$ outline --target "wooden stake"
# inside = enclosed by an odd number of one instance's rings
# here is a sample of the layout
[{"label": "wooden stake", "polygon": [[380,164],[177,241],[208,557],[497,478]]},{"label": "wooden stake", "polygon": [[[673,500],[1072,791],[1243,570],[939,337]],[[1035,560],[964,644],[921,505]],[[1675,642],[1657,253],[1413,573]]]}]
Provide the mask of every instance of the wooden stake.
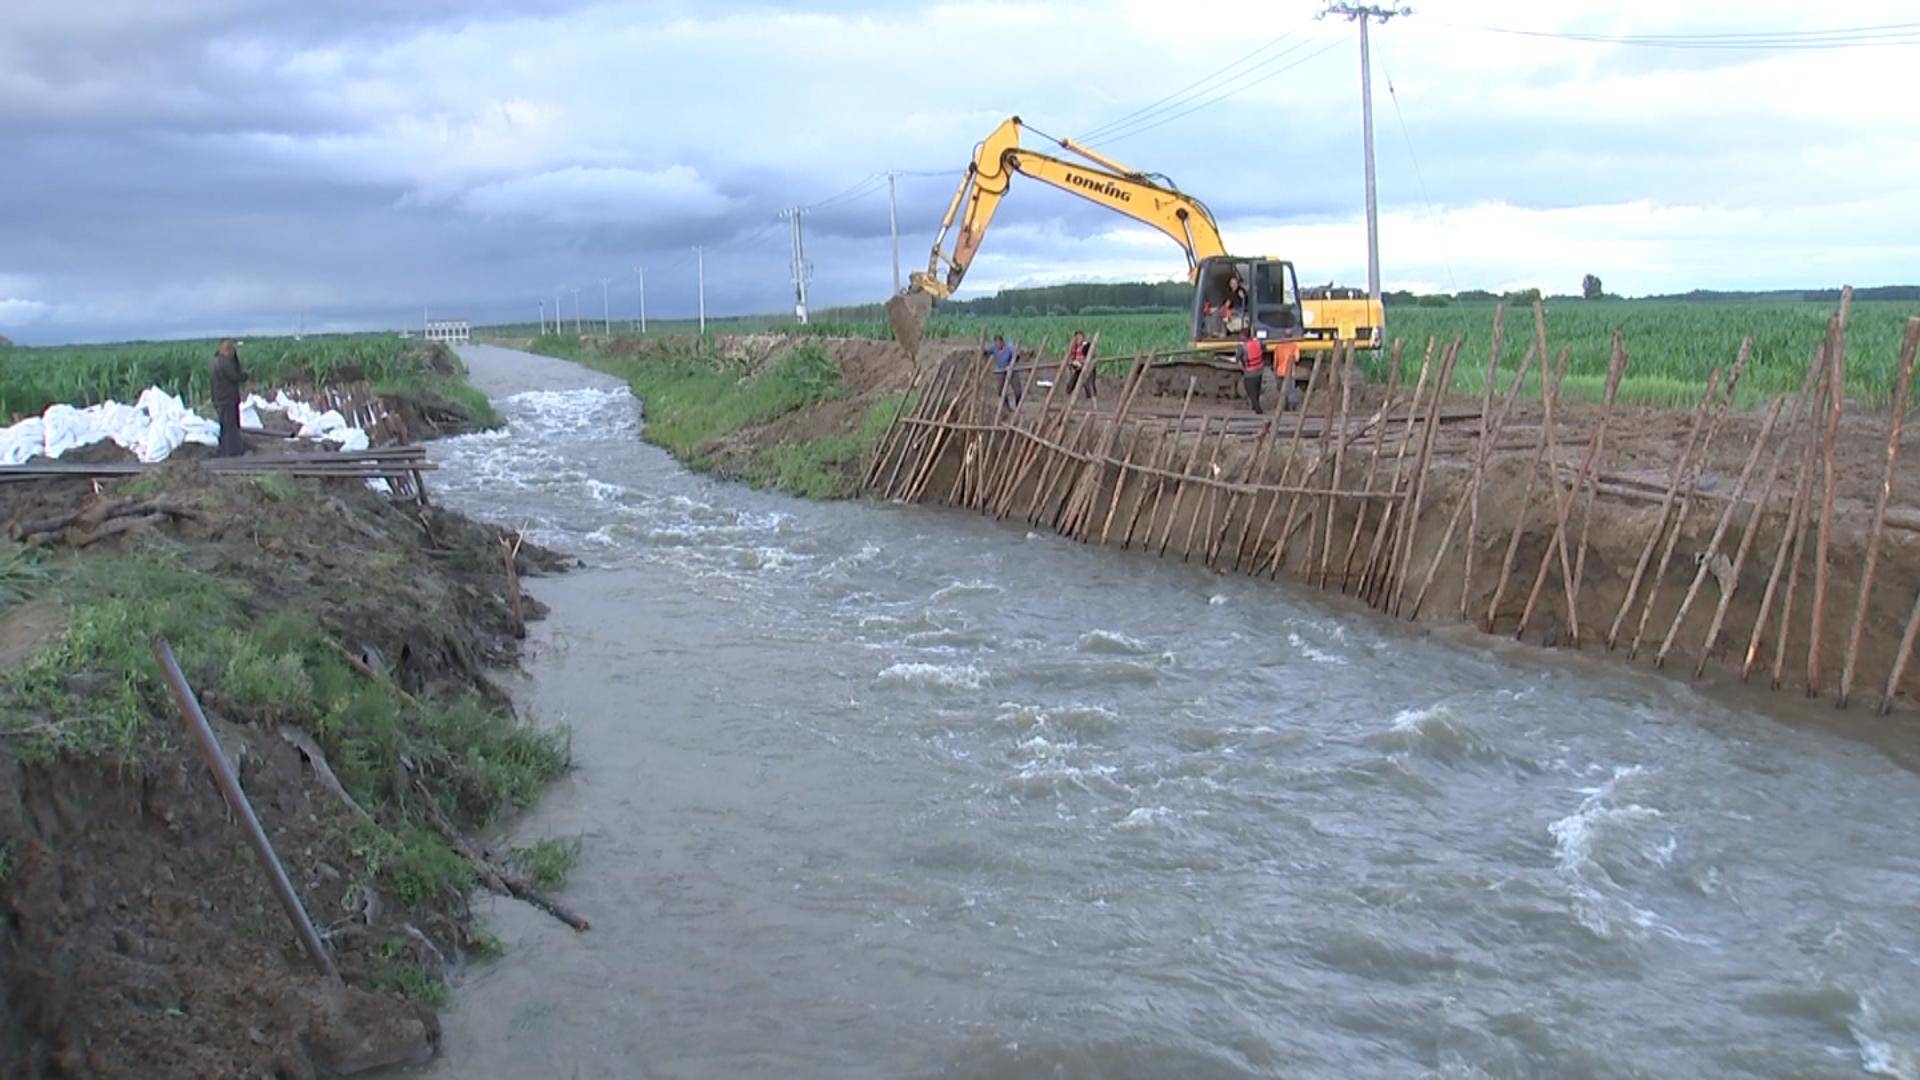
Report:
[{"label": "wooden stake", "polygon": [[1663,667],[1687,613],[1696,598],[1705,579],[1712,570],[1712,561],[1729,526],[1734,513],[1745,494],[1768,439],[1771,435],[1785,402],[1784,397],[1776,397],[1757,437],[1730,498],[1717,522],[1694,576],[1655,658],[1655,667]]},{"label": "wooden stake", "polygon": [[1687,444],[1673,465],[1657,521],[1646,541],[1608,635],[1606,648],[1614,650],[1627,613],[1638,594],[1638,590],[1659,539],[1664,533],[1674,501],[1705,423],[1708,409],[1717,394],[1722,369],[1715,368],[1691,418]]},{"label": "wooden stake", "polygon": [[1845,709],[1849,701],[1857,665],[1858,651],[1866,626],[1880,543],[1900,451],[1900,440],[1914,372],[1916,346],[1920,344],[1920,316],[1909,320],[1902,346],[1886,451],[1886,466],[1869,535],[1866,562],[1845,657],[1838,706]]},{"label": "wooden stake", "polygon": [[[1391,568],[1380,564],[1379,556],[1397,546],[1397,542],[1383,546],[1384,532],[1391,524],[1394,537],[1398,535],[1404,515],[1396,510],[1397,503],[1389,502],[1383,514],[1367,559],[1367,568],[1363,569],[1361,593],[1375,607],[1384,608],[1386,600],[1385,584]],[[1399,493],[1401,489],[1402,471],[1406,450],[1412,440],[1413,420],[1419,409],[1421,396],[1428,380],[1436,341],[1430,337],[1403,426],[1403,433],[1396,449],[1392,479],[1388,489],[1390,493]]]},{"label": "wooden stake", "polygon": [[[1478,496],[1482,474],[1493,445],[1501,435],[1536,351],[1530,346],[1504,395],[1498,414],[1482,427],[1481,441],[1474,459],[1473,473],[1468,489],[1456,503],[1407,617],[1411,621],[1416,620],[1439,568],[1442,564],[1463,513]],[[1462,587],[1468,588],[1471,578],[1469,568]],[[1473,551],[1469,547],[1467,561],[1470,569]]]},{"label": "wooden stake", "polygon": [[[1304,430],[1319,387],[1323,365],[1316,362],[1310,369],[1308,383],[1299,408],[1295,415],[1295,424],[1288,442],[1287,455],[1283,462],[1280,479],[1282,487],[1287,484],[1301,449]],[[1256,553],[1259,545],[1266,535],[1281,498],[1276,492],[1269,502],[1254,540]],[[1264,568],[1262,562],[1256,558],[1249,572],[1258,575]],[[1284,405],[1286,395],[1284,389],[1280,401]]]},{"label": "wooden stake", "polygon": [[[1488,414],[1491,409],[1499,361],[1503,346],[1504,322],[1504,303],[1496,303],[1489,363],[1487,371],[1480,430],[1481,452],[1476,458],[1468,496],[1470,513],[1458,617],[1464,622],[1468,617],[1468,606],[1471,593],[1474,558],[1479,535],[1480,499],[1481,480],[1487,460],[1491,456],[1493,437],[1490,433]],[[1522,363],[1523,372],[1532,355],[1531,350]],[[1416,598],[1415,611],[1416,616],[1420,603]]]},{"label": "wooden stake", "polygon": [[[1498,611],[1512,573],[1519,545],[1532,504],[1532,496],[1547,449],[1548,425],[1543,422],[1535,444],[1534,453],[1529,466],[1526,484],[1518,507],[1501,568],[1482,629],[1492,634],[1497,621]],[[1550,413],[1546,403],[1556,396],[1568,362],[1569,353],[1564,347],[1551,372],[1543,354],[1542,363],[1542,382],[1543,416]]]},{"label": "wooden stake", "polygon": [[1633,641],[1629,649],[1629,659],[1636,658],[1673,554],[1682,533],[1700,478],[1710,461],[1710,447],[1733,402],[1739,380],[1751,353],[1751,337],[1743,340],[1737,359],[1729,374],[1724,396],[1709,419],[1696,460],[1688,472],[1688,478],[1675,511],[1673,526],[1667,537],[1659,563],[1648,586],[1640,618]]},{"label": "wooden stake", "polygon": [[[1806,527],[1812,511],[1812,488],[1821,442],[1820,416],[1825,413],[1825,394],[1830,390],[1831,366],[1826,360],[1826,349],[1824,343],[1818,353],[1825,369],[1822,380],[1822,393],[1808,431],[1809,438],[1802,466],[1802,483],[1805,497],[1800,500],[1798,517],[1790,524],[1791,553],[1788,557],[1787,587],[1782,599],[1782,608],[1770,679],[1771,689],[1778,690],[1782,685],[1786,655],[1792,622],[1792,608],[1805,547]],[[1787,552],[1786,537],[1783,537],[1782,554]],[[1756,635],[1760,626],[1756,622]]]},{"label": "wooden stake", "polygon": [[[1270,579],[1274,578],[1285,562],[1298,513],[1301,497],[1297,492],[1289,499],[1287,515],[1267,563],[1267,572]],[[1325,413],[1314,462],[1302,474],[1302,484],[1316,472],[1320,463],[1325,457],[1324,440],[1331,437],[1334,424],[1335,399],[1334,388],[1330,381],[1322,384],[1326,399]],[[1314,366],[1316,376],[1323,367],[1328,368],[1330,376],[1338,377],[1333,365],[1317,360]],[[1311,551],[1304,553],[1303,575],[1311,569]],[[1304,404],[1299,418],[1303,427],[1308,414]],[[1312,515],[1309,503],[1309,520]]]},{"label": "wooden stake", "polygon": [[[1402,352],[1401,343],[1397,340],[1393,346],[1389,373],[1381,408],[1383,422],[1376,428],[1375,437],[1368,460],[1363,487],[1364,493],[1370,496],[1373,492],[1378,463],[1384,448],[1384,440],[1389,424],[1383,421],[1390,413],[1401,370]],[[1344,595],[1353,577],[1353,560],[1373,502],[1370,498],[1362,500],[1344,556],[1341,586]],[[1387,506],[1391,503],[1383,505],[1383,514]]]},{"label": "wooden stake", "polygon": [[1852,296],[1851,286],[1843,288],[1838,313],[1829,324],[1829,360],[1833,367],[1828,398],[1829,411],[1824,440],[1823,469],[1824,475],[1822,504],[1816,543],[1814,598],[1808,648],[1806,694],[1811,698],[1821,691],[1821,663],[1826,607],[1826,591],[1830,561],[1830,536],[1837,488],[1835,445],[1844,407],[1844,367],[1846,331]]},{"label": "wooden stake", "polygon": [[[1178,418],[1174,423],[1171,434],[1163,427],[1160,437],[1163,445],[1157,445],[1152,462],[1154,468],[1163,469],[1170,465],[1177,450],[1178,443],[1197,384],[1197,378],[1190,376],[1189,383]],[[1123,542],[1123,549],[1129,547],[1139,521],[1142,509],[1146,507],[1148,496],[1144,488],[1131,516]],[[1153,511],[1148,514],[1147,527],[1149,542],[1153,526],[1153,514],[1157,512],[1161,494],[1167,481],[1156,476],[1152,493]]]},{"label": "wooden stake", "polygon": [[[1553,551],[1558,551],[1567,606],[1568,640],[1571,647],[1579,646],[1577,598],[1573,591],[1574,576],[1567,550],[1565,537],[1570,512],[1595,463],[1613,412],[1619,386],[1625,370],[1626,354],[1620,346],[1620,335],[1616,329],[1603,401],[1603,410],[1599,425],[1591,437],[1572,485],[1562,499],[1557,480],[1557,457],[1551,432],[1548,437],[1550,468],[1556,520],[1548,552],[1544,553],[1515,634],[1516,639],[1523,637],[1545,584]],[[1553,418],[1550,410],[1545,421],[1551,429]]]},{"label": "wooden stake", "polygon": [[[1178,480],[1174,484],[1173,501],[1168,511],[1157,553],[1159,557],[1164,558],[1185,492],[1187,478],[1191,476],[1205,443],[1211,420],[1210,416],[1203,415],[1200,433]],[[1223,418],[1223,431],[1227,421]]]},{"label": "wooden stake", "polygon": [[1396,561],[1400,566],[1395,571],[1397,583],[1393,593],[1393,610],[1396,614],[1401,610],[1407,585],[1433,444],[1437,434],[1441,407],[1450,388],[1455,365],[1460,354],[1464,339],[1457,337],[1443,357],[1440,375],[1435,385],[1419,456],[1412,475],[1408,509],[1403,519],[1405,542],[1403,552]]},{"label": "wooden stake", "polygon": [[[1206,471],[1203,475],[1210,478],[1218,476],[1220,455],[1229,431],[1229,417],[1223,417],[1221,428],[1215,439],[1214,445],[1208,456],[1208,463]],[[1201,518],[1200,507],[1196,505],[1194,513],[1190,515],[1189,528],[1183,543],[1182,562],[1188,561],[1192,553],[1198,524]],[[1204,484],[1205,495],[1210,508],[1217,489]]]},{"label": "wooden stake", "polygon": [[916,366],[908,385],[896,407],[893,417],[881,438],[876,444],[873,459],[860,484],[859,493],[864,493],[878,478],[878,474],[886,460],[885,452],[891,445],[907,405],[925,372]]},{"label": "wooden stake", "polygon": [[[1788,426],[1777,445],[1770,461],[1768,476],[1750,515],[1694,669],[1693,678],[1700,678],[1717,642],[1733,598],[1737,591],[1745,564],[1757,538],[1777,486],[1785,456],[1800,435],[1801,424],[1814,400],[1822,373],[1817,349],[1816,360],[1809,366],[1789,417]],[[1777,562],[1774,575],[1769,581],[1742,673],[1744,679],[1768,613],[1778,573]],[[1789,524],[1795,516],[1789,514]]]},{"label": "wooden stake", "polygon": [[[1344,462],[1350,402],[1351,369],[1354,359],[1351,347],[1337,348],[1336,370],[1341,387],[1337,440],[1335,446],[1330,492],[1340,488]],[[1325,590],[1333,541],[1333,527],[1334,496],[1330,493],[1327,497],[1324,506],[1323,536],[1320,548],[1317,585]]]}]

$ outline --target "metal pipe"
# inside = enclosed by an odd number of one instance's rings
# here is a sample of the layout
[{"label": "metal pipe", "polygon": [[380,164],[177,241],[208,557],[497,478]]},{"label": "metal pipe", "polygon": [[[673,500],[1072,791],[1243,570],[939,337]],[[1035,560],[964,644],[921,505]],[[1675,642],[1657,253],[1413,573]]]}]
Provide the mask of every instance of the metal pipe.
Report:
[{"label": "metal pipe", "polygon": [[248,841],[267,872],[275,894],[300,937],[303,947],[320,973],[336,983],[340,978],[332,959],[310,919],[213,732],[166,639],[156,634],[151,640],[151,648],[190,735],[215,780],[230,810],[239,818]]}]

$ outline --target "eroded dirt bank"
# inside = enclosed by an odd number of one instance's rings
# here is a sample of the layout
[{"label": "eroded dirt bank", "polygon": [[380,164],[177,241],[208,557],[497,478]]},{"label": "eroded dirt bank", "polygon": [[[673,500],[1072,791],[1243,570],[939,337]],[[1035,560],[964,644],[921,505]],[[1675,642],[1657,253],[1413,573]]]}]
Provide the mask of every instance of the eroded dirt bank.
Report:
[{"label": "eroded dirt bank", "polygon": [[[185,460],[138,478],[0,484],[0,521],[13,528],[136,502],[148,510],[141,528],[103,538],[89,516],[30,551],[9,540],[0,553],[0,901],[0,1073],[9,1076],[335,1076],[430,1056],[447,973],[490,945],[466,908],[476,872],[449,844],[438,823],[473,830],[527,802],[567,764],[566,736],[522,723],[488,673],[518,656],[497,530],[446,511],[393,502],[357,481],[213,475]],[[159,684],[147,642],[156,633],[172,641],[261,820],[336,959],[346,986],[333,988],[314,972]],[[517,558],[522,573],[558,568],[559,557],[526,545]]]}]

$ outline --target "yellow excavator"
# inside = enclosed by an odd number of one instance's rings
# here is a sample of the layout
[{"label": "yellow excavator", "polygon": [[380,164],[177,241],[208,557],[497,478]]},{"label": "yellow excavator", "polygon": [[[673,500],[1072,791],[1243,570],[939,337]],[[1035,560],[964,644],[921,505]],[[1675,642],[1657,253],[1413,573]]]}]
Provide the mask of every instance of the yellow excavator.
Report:
[{"label": "yellow excavator", "polygon": [[[934,303],[956,292],[1015,173],[1039,180],[1158,229],[1179,244],[1187,256],[1189,277],[1195,287],[1191,305],[1192,348],[1212,354],[1232,355],[1250,327],[1257,338],[1273,343],[1276,361],[1297,351],[1307,361],[1345,341],[1363,349],[1381,346],[1384,316],[1381,304],[1351,290],[1323,288],[1303,299],[1292,264],[1284,259],[1229,256],[1211,212],[1199,200],[1178,190],[1166,176],[1141,172],[1069,140],[1046,137],[1079,162],[1021,148],[1022,121],[1016,116],[1005,121],[980,143],[943,220],[926,271],[913,271],[908,287],[886,305],[896,337],[911,353],[917,346]],[[943,250],[956,222],[960,225],[950,254]]]}]

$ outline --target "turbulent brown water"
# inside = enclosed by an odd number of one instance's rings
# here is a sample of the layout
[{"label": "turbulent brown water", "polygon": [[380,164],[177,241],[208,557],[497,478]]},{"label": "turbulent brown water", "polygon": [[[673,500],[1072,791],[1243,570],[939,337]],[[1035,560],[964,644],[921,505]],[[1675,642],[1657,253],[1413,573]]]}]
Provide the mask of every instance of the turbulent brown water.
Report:
[{"label": "turbulent brown water", "polygon": [[596,924],[580,936],[515,903],[478,900],[509,949],[503,960],[469,968],[454,994],[438,1076],[1850,1076],[1920,1077],[1920,780],[1881,748],[1808,722],[1779,700],[1700,692],[1661,677],[1405,627],[1287,588],[1044,537],[951,512],[792,500],[698,477],[638,440],[642,409],[617,382],[556,361],[477,346],[463,353],[510,420],[509,429],[443,444],[442,499],[581,554],[590,569],[530,585],[550,605],[521,698],[539,717],[572,725],[578,767],[514,831],[584,838],[584,857],[564,895]]}]

